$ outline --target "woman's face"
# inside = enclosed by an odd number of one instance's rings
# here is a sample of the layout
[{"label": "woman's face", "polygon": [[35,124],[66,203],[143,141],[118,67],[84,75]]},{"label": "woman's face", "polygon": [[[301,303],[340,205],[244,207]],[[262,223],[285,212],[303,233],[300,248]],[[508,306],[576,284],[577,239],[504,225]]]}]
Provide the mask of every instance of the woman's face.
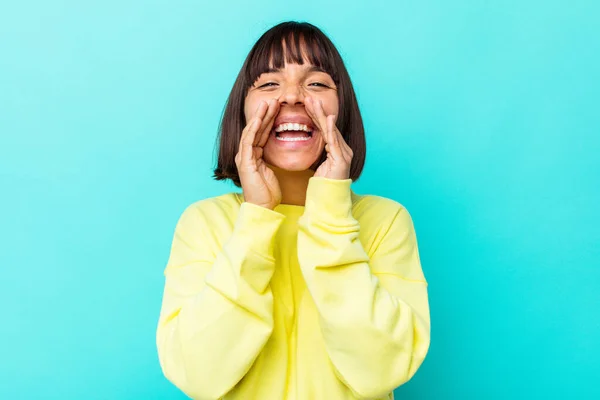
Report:
[{"label": "woman's face", "polygon": [[244,111],[247,122],[253,117],[261,101],[268,101],[274,98],[280,102],[280,110],[276,117],[268,140],[263,149],[263,158],[266,163],[288,171],[304,171],[312,167],[319,167],[315,163],[323,152],[325,145],[322,135],[310,117],[305,109],[305,98],[309,96],[316,102],[321,101],[325,115],[338,115],[338,97],[337,88],[331,76],[308,63],[301,64],[286,64],[282,69],[271,72],[263,73],[249,89],[245,102]]}]

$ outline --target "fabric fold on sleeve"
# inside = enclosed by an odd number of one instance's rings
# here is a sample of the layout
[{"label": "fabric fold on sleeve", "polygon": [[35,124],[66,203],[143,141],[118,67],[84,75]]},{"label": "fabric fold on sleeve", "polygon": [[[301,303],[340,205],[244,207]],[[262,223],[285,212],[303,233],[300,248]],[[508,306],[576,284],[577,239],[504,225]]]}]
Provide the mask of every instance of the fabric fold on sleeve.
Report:
[{"label": "fabric fold on sleeve", "polygon": [[309,182],[305,212],[299,221],[298,242],[299,263],[308,288],[319,312],[322,333],[328,354],[338,378],[360,398],[375,398],[385,395],[411,378],[423,361],[428,350],[430,337],[429,309],[427,295],[427,284],[421,269],[415,233],[411,218],[405,208],[392,201],[384,202],[376,212],[384,215],[385,226],[377,227],[385,234],[368,255],[359,239],[360,227],[352,213],[351,180],[336,180],[314,176]]},{"label": "fabric fold on sleeve", "polygon": [[157,344],[160,362],[165,376],[190,397],[197,399],[216,399],[222,397],[234,387],[250,368],[273,331],[273,298],[269,283],[274,271],[275,263],[273,252],[275,236],[286,216],[271,210],[246,202],[242,203],[231,235],[221,248],[216,250],[210,248],[208,239],[213,232],[214,224],[224,223],[220,218],[223,212],[213,202],[203,201],[188,207],[181,216],[175,229],[169,260],[165,269],[165,283],[163,299],[157,333]]}]

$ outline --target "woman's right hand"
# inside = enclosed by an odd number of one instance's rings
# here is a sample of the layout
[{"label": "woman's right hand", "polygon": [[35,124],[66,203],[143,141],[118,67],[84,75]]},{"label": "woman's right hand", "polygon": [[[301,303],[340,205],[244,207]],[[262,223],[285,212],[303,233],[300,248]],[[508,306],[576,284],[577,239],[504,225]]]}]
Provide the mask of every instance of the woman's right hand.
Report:
[{"label": "woman's right hand", "polygon": [[244,201],[268,208],[272,210],[281,202],[282,195],[279,183],[274,173],[263,160],[263,148],[269,138],[280,104],[276,99],[271,99],[268,103],[262,100],[255,115],[247,124],[242,133],[238,152],[235,159],[243,192]]}]

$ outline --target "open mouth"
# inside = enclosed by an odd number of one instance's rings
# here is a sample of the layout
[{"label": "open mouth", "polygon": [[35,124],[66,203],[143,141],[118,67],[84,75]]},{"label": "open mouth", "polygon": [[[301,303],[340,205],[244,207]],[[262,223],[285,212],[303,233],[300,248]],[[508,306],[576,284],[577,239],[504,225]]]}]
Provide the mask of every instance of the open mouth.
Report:
[{"label": "open mouth", "polygon": [[275,127],[274,132],[276,140],[287,142],[298,142],[307,141],[311,139],[313,135],[314,128],[310,126],[304,124],[294,123],[282,123]]}]

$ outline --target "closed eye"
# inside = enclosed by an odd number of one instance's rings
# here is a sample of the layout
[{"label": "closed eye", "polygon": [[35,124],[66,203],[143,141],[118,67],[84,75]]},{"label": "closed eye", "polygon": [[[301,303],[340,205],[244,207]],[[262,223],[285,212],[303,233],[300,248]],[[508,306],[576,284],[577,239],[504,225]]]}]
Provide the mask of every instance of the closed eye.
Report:
[{"label": "closed eye", "polygon": [[259,88],[268,87],[272,87],[273,85],[277,85],[277,83],[273,82],[268,82],[260,86],[259,87]]}]

